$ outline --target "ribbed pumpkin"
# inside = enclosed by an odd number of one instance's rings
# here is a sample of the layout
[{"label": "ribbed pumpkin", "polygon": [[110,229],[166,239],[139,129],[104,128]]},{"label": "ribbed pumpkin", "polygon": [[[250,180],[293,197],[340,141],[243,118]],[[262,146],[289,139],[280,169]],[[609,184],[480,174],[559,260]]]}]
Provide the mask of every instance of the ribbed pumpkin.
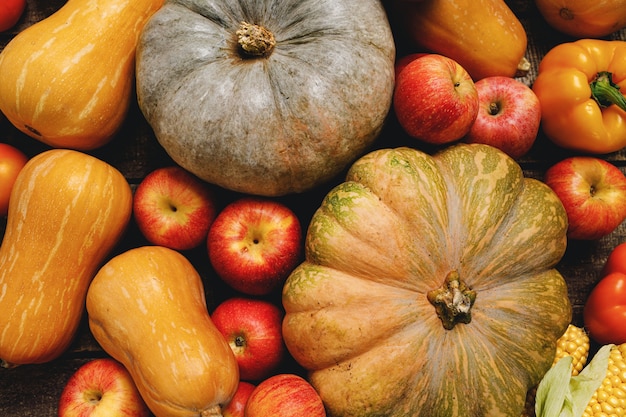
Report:
[{"label": "ribbed pumpkin", "polygon": [[354,163],[344,181],[329,192],[310,222],[306,240],[306,260],[291,273],[283,289],[283,302],[286,312],[283,327],[285,341],[292,356],[309,371],[310,380],[321,396],[331,417],[520,416],[528,389],[538,383],[553,361],[557,339],[563,334],[572,316],[565,280],[555,268],[566,248],[567,217],[559,199],[544,183],[524,176],[520,166],[502,152],[486,145],[458,144],[432,155],[410,148],[382,149],[369,153]]},{"label": "ribbed pumpkin", "polygon": [[152,17],[144,29],[137,52],[137,92],[140,107],[161,145],[176,162],[202,179],[228,189],[252,194],[273,196],[305,191],[332,178],[361,156],[378,135],[389,111],[394,82],[395,45],[385,12],[378,0],[201,0],[170,0]]}]

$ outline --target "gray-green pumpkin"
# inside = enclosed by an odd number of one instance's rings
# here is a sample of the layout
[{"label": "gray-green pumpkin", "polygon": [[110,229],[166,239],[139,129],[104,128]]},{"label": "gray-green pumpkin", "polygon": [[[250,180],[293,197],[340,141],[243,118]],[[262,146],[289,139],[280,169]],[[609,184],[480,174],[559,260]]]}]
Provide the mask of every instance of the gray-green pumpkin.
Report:
[{"label": "gray-green pumpkin", "polygon": [[147,22],[139,42],[136,62],[137,92],[140,108],[153,130],[158,141],[175,162],[204,180],[231,190],[258,195],[275,196],[307,191],[333,178],[365,152],[380,133],[390,108],[394,82],[395,46],[384,8],[378,0],[170,0]]}]

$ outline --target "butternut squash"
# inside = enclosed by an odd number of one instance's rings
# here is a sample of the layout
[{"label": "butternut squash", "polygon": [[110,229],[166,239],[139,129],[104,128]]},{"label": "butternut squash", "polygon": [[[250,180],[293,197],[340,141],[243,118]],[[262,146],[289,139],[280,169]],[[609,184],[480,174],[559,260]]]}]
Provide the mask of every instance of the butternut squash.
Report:
[{"label": "butternut squash", "polygon": [[556,30],[568,35],[578,38],[600,38],[626,27],[626,0],[535,0],[536,6],[547,23]]},{"label": "butternut squash", "polygon": [[399,35],[404,37],[412,46],[427,52],[438,53],[452,58],[464,67],[475,81],[490,76],[509,76],[524,75],[530,68],[530,64],[525,56],[527,45],[527,35],[525,29],[517,17],[503,0],[464,0],[460,1],[440,0],[409,1],[401,0],[391,0],[388,5],[392,27]]},{"label": "butternut squash", "polygon": [[140,33],[146,21],[162,4],[164,0],[69,0],[57,12],[25,29],[9,42],[0,54],[0,110],[15,127],[26,134],[53,147],[86,150],[97,148],[109,142],[122,125],[134,92],[135,50]]},{"label": "butternut squash", "polygon": [[74,150],[52,149],[32,157],[18,175],[10,198],[6,229],[0,250],[0,357],[6,366],[47,362],[57,357],[66,350],[72,341],[84,310],[85,296],[90,282],[108,254],[120,240],[130,219],[132,208],[132,192],[124,176],[112,166],[92,156]]},{"label": "butternut squash", "polygon": [[145,246],[131,249],[113,258],[99,270],[88,291],[86,305],[92,334],[106,352],[125,365],[151,411],[158,417],[221,416],[221,406],[229,402],[237,389],[239,378],[238,365],[230,346],[213,323],[208,313],[203,285],[198,273],[187,259],[177,251],[159,246]]}]

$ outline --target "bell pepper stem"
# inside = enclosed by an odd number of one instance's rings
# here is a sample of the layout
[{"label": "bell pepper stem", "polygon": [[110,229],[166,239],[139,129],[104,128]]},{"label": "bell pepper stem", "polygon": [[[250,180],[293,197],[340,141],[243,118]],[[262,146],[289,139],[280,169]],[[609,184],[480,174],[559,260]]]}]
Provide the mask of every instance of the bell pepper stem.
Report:
[{"label": "bell pepper stem", "polygon": [[620,91],[620,86],[614,83],[612,79],[612,73],[607,71],[603,71],[598,73],[594,81],[590,83],[593,98],[600,106],[604,108],[614,104],[621,108],[622,110],[626,111],[626,99]]}]

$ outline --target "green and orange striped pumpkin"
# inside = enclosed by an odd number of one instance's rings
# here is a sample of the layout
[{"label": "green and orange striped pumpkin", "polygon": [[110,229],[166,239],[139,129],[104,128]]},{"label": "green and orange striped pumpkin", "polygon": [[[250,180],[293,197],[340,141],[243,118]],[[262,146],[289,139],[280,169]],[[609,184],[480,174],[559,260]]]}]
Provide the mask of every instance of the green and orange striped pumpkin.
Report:
[{"label": "green and orange striped pumpkin", "polygon": [[543,182],[525,177],[519,165],[499,150],[485,145],[458,144],[432,155],[410,148],[378,149],[357,160],[348,172],[346,180],[329,192],[312,219],[306,236],[306,260],[292,272],[283,289],[283,302],[286,312],[283,327],[285,341],[292,356],[309,371],[309,378],[325,403],[330,417],[513,416],[520,415],[528,389],[538,383],[553,361],[557,340],[571,321],[571,309],[565,281],[555,267],[565,252],[567,219],[560,200]]},{"label": "green and orange striped pumpkin", "polygon": [[104,161],[78,151],[59,149],[52,149],[31,157],[18,176],[11,194],[6,229],[0,250],[0,358],[5,366],[47,362],[58,357],[68,348],[74,337],[82,316],[88,286],[108,254],[120,240],[130,219],[132,207],[132,194],[129,184],[119,171]]}]

